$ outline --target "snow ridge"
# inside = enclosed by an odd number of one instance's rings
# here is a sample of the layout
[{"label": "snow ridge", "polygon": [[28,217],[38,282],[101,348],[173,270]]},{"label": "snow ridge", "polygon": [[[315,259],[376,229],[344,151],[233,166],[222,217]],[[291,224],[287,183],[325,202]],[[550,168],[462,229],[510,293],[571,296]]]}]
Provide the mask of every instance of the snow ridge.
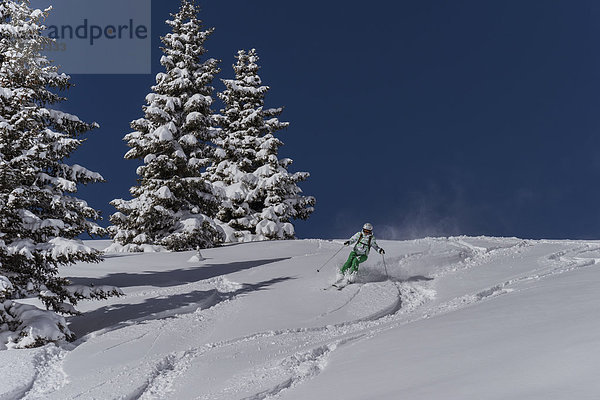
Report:
[{"label": "snow ridge", "polygon": [[51,345],[46,345],[34,358],[34,363],[36,371],[32,380],[26,389],[19,396],[19,398],[26,399],[42,399],[48,394],[56,391],[68,383],[68,378],[62,367],[63,361],[68,352],[62,348]]},{"label": "snow ridge", "polygon": [[314,378],[325,369],[329,355],[338,347],[339,343],[326,345],[315,348],[305,352],[298,352],[286,358],[278,364],[275,364],[272,372],[279,373],[283,370],[283,374],[290,376],[280,383],[273,387],[243,399],[244,400],[263,400],[279,394],[300,384],[305,380]]},{"label": "snow ridge", "polygon": [[144,400],[151,399],[160,399],[167,393],[171,391],[172,385],[176,376],[184,369],[185,361],[192,352],[186,352],[168,355],[159,361],[156,365],[146,384],[137,391],[132,394],[131,398]]}]

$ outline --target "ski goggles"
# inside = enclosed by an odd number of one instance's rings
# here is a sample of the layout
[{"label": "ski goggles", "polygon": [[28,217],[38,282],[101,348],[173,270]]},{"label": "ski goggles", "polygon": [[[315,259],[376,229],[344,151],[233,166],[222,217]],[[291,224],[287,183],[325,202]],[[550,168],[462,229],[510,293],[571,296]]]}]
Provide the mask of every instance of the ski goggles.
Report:
[{"label": "ski goggles", "polygon": [[372,230],[364,229],[363,228],[363,233],[367,234],[371,234],[372,232]]}]

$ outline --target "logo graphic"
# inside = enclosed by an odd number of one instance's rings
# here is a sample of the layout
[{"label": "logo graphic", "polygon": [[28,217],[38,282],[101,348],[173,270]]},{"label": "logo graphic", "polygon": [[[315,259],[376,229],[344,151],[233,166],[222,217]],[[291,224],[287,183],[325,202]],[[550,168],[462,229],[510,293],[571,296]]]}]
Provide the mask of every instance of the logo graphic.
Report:
[{"label": "logo graphic", "polygon": [[43,10],[52,6],[50,13],[43,22],[46,27],[44,34],[55,41],[43,47],[42,52],[55,64],[61,66],[61,71],[70,74],[149,74],[151,66],[151,0],[31,0],[31,6]]}]

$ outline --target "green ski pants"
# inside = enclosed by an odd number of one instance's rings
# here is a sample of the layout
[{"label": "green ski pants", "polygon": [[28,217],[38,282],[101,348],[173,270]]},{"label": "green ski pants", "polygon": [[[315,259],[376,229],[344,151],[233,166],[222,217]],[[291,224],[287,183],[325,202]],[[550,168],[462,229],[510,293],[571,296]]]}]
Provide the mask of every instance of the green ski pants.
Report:
[{"label": "green ski pants", "polygon": [[359,264],[362,263],[367,260],[368,257],[365,255],[358,255],[353,251],[351,251],[347,260],[341,269],[341,273],[343,274],[349,269],[350,269],[350,273],[354,273],[358,271]]}]

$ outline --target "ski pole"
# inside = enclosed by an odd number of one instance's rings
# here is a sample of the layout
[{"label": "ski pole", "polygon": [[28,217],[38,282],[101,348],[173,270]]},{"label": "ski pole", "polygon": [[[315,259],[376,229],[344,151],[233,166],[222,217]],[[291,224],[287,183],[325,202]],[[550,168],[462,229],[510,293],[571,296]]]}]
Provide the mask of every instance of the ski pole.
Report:
[{"label": "ski pole", "polygon": [[383,253],[382,255],[384,266],[385,271],[387,280],[391,279],[389,277],[389,275],[387,269],[386,263],[385,261],[385,257]]},{"label": "ski pole", "polygon": [[317,267],[317,272],[320,272],[320,268],[321,269],[331,261],[345,246],[343,246],[331,257],[321,266],[318,269]]}]

